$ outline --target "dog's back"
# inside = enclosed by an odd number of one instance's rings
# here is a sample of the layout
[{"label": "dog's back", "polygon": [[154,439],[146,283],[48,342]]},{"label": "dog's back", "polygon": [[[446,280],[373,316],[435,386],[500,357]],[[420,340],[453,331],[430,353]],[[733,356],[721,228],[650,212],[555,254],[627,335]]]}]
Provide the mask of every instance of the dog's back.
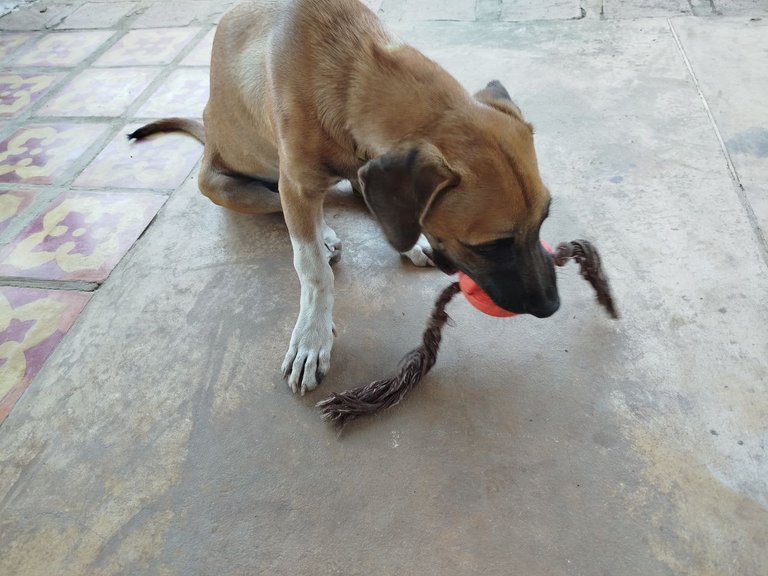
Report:
[{"label": "dog's back", "polygon": [[[267,159],[278,158],[276,128],[273,124],[276,106],[299,110],[314,108],[320,100],[337,106],[345,100],[346,84],[355,59],[364,58],[365,47],[371,45],[371,41],[387,41],[390,37],[374,14],[358,0],[255,0],[241,3],[225,14],[218,26],[213,46],[211,65],[211,94],[204,116],[207,142],[216,149],[228,168],[237,171],[277,179],[278,166]],[[305,97],[308,101],[285,102],[284,97],[289,94],[299,100]],[[244,150],[259,151],[259,158],[242,154]],[[279,102],[275,97],[276,92],[283,96]]]},{"label": "dog's back", "polygon": [[217,28],[212,49],[210,98],[203,114],[207,145],[218,162],[232,170],[246,174],[255,174],[276,180],[278,176],[277,162],[269,162],[270,158],[277,158],[274,132],[270,121],[271,101],[267,80],[267,54],[270,31],[273,30],[285,3],[273,0],[259,0],[239,4],[224,15]]}]

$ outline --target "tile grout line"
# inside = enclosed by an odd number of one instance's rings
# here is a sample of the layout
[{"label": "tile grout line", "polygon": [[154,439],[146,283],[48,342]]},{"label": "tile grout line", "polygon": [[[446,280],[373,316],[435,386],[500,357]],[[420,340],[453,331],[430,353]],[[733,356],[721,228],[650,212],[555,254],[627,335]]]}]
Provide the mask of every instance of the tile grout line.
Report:
[{"label": "tile grout line", "polygon": [[[123,26],[97,30],[113,32],[111,36],[79,64],[73,67],[40,67],[40,73],[61,74],[61,78],[52,89],[20,115],[11,119],[10,128],[4,132],[12,133],[16,129],[29,123],[52,123],[61,122],[91,124],[95,120],[106,127],[104,134],[93,143],[75,163],[75,172],[59,183],[32,186],[19,183],[7,186],[3,189],[38,189],[41,193],[56,190],[38,209],[27,214],[25,225],[32,221],[56,198],[67,191],[94,193],[105,192],[100,189],[76,189],[72,187],[77,177],[109,142],[128,124],[135,119],[134,115],[167,79],[171,72],[179,68],[186,57],[217,24],[203,23],[192,26],[177,27],[173,26],[168,28],[182,28],[199,27],[197,31],[171,60],[165,64],[145,66],[160,71],[157,75],[119,116],[109,117],[73,117],[37,116],[45,105],[59,95],[71,82],[86,70],[123,68],[127,66],[97,67],[92,65],[123,38],[135,29],[125,26],[126,22],[133,21],[138,14],[134,13],[122,18]],[[17,277],[0,277],[0,285],[55,290],[73,290],[95,293],[103,282],[47,280]],[[153,223],[171,195],[183,186],[188,177],[175,189],[115,189],[116,192],[144,193],[163,197],[164,201],[154,216],[121,259],[125,258]],[[15,53],[3,60],[5,66],[13,70],[13,61],[31,48],[33,42],[48,35],[45,31],[24,42],[24,49]],[[88,29],[49,30],[53,34],[97,31]],[[7,241],[11,242],[12,236],[8,235]],[[198,160],[192,171],[199,165]],[[85,163],[82,158],[89,158]]]},{"label": "tile grout line", "polygon": [[4,276],[0,278],[0,287],[13,287],[43,289],[48,290],[74,291],[94,293],[104,282],[99,282],[84,280],[61,280],[30,278],[14,276]]},{"label": "tile grout line", "polygon": [[768,266],[768,240],[765,236],[752,206],[747,196],[744,188],[711,109],[702,90],[686,52],[670,18],[666,18],[669,28],[699,97],[703,105],[724,157],[726,161],[729,174],[736,188],[736,194],[746,213],[749,223],[756,237],[761,255],[765,265]]},{"label": "tile grout line", "polygon": [[[181,63],[188,55],[216,25],[209,27],[201,25],[198,33],[191,38],[180,52],[167,64],[158,66],[161,69],[157,77],[152,80],[147,86],[124,111],[120,118],[124,120],[126,125],[130,124],[132,120],[141,119],[142,117],[136,115],[143,105],[153,97],[157,91],[168,79],[172,73],[181,67],[188,68],[209,68],[209,66],[183,66]],[[200,118],[202,118],[202,109],[200,113]]]},{"label": "tile grout line", "polygon": [[[135,13],[122,18],[123,25],[115,28],[50,30],[49,33],[57,34],[104,31],[112,32],[112,36],[75,67],[21,67],[19,70],[32,69],[36,72],[62,75],[61,79],[39,99],[17,117],[11,119],[2,130],[3,137],[10,136],[15,130],[29,123],[50,124],[54,119],[67,123],[84,124],[101,123],[107,127],[103,135],[87,149],[74,165],[74,173],[67,179],[60,181],[59,185],[70,187],[80,174],[103,148],[107,144],[134,118],[133,114],[142,106],[167,79],[169,73],[178,68],[181,62],[186,56],[216,24],[211,26],[204,23],[192,26],[172,27],[180,29],[194,27],[200,28],[173,59],[166,64],[138,66],[112,66],[102,67],[92,66],[95,62],[128,34],[135,30],[153,30],[158,28],[135,28],[125,27],[125,23],[132,21],[141,14]],[[159,73],[120,115],[99,117],[83,116],[70,117],[38,116],[39,112],[51,101],[60,95],[72,81],[88,70],[103,70],[129,68],[155,68]],[[26,42],[24,50],[18,51],[3,60],[2,69],[15,70],[14,61],[30,49],[33,41],[46,36],[45,31]],[[90,158],[84,164],[80,162],[83,158]],[[166,190],[166,194],[170,194],[174,190]]]},{"label": "tile grout line", "polygon": [[[30,123],[60,123],[91,124],[95,121],[109,127],[96,145],[99,151],[121,131],[132,118],[131,110],[136,109],[142,105],[137,101],[149,99],[153,93],[162,83],[168,71],[176,70],[179,63],[210,29],[203,26],[207,31],[199,31],[176,57],[168,64],[150,67],[161,72],[158,75],[126,110],[121,115],[112,117],[96,117],[38,116],[39,111],[73,79],[86,70],[98,69],[109,70],[116,67],[96,68],[88,64],[97,59],[123,36],[120,30],[104,45],[74,69],[61,70],[57,68],[55,72],[64,73],[63,78],[53,90],[54,94],[47,94],[32,106],[27,112],[12,120],[21,127]],[[36,210],[26,212],[22,228],[28,224],[44,210],[46,206],[62,193],[68,191],[97,192],[108,192],[97,188],[73,188],[74,181],[99,152],[97,151],[90,160],[86,161],[71,177],[57,184],[35,185],[27,183],[3,183],[0,190],[9,190],[20,189],[35,190],[39,193],[46,193],[53,189],[57,190]],[[129,188],[111,187],[109,192],[147,193],[162,196],[167,199],[176,190],[165,188]],[[17,235],[5,230],[2,235],[3,240],[0,245],[3,246]],[[47,74],[52,70],[40,69]],[[86,150],[85,156],[89,156]]]},{"label": "tile grout line", "polygon": [[[50,68],[50,74],[58,73],[62,74],[61,80],[28,108],[25,112],[10,121],[3,131],[4,137],[9,137],[18,129],[30,124],[50,124],[53,117],[37,116],[39,112],[51,101],[60,95],[70,83],[82,73],[91,68],[93,63],[122,39],[131,30],[108,28],[89,30],[43,30],[35,40],[39,40],[53,34],[67,34],[85,32],[111,32],[110,36],[80,62],[76,66],[48,67],[36,67],[44,70]],[[63,122],[77,124],[102,124],[106,127],[103,134],[96,138],[72,164],[73,173],[67,174],[65,178],[54,185],[70,188],[72,183],[95,157],[111,140],[119,130],[119,118],[103,117],[74,117],[65,119]],[[30,43],[24,51],[13,54],[4,61],[4,67],[9,70],[25,70],[23,66],[17,68],[16,60],[31,49],[34,44]]]}]

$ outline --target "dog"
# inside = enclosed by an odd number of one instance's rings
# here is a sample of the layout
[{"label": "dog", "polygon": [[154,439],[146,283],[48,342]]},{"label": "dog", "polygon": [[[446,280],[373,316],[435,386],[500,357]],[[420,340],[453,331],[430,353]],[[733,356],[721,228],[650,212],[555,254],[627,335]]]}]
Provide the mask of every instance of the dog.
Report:
[{"label": "dog", "polygon": [[335,332],[332,316],[334,276],[330,265],[340,256],[341,243],[323,218],[324,192],[340,181],[349,179],[377,220],[388,242],[398,251],[423,262],[428,255],[444,273],[465,272],[502,308],[543,318],[554,314],[560,303],[552,257],[540,246],[539,230],[549,211],[551,197],[539,174],[532,129],[501,83],[495,80],[472,96],[443,68],[394,36],[360,0],[257,0],[240,3],[223,16],[216,31],[212,51],[210,97],[203,115],[203,123],[176,117],[153,122],[128,135],[137,140],[158,132],[185,131],[205,144],[199,176],[199,190],[215,203],[235,211],[258,214],[284,211],[301,289],[299,313],[281,369],[293,393],[313,391],[328,371]]}]

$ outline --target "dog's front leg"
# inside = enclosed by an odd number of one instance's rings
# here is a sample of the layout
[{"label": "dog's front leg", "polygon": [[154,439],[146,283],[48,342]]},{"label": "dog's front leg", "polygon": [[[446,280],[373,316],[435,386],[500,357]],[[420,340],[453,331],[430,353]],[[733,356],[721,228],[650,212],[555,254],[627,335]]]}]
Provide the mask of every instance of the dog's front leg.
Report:
[{"label": "dog's front leg", "polygon": [[304,393],[315,389],[330,368],[330,358],[333,341],[333,323],[332,316],[334,279],[323,237],[323,189],[299,185],[281,173],[279,187],[294,254],[294,266],[299,278],[301,290],[299,314],[281,370],[292,391]]}]

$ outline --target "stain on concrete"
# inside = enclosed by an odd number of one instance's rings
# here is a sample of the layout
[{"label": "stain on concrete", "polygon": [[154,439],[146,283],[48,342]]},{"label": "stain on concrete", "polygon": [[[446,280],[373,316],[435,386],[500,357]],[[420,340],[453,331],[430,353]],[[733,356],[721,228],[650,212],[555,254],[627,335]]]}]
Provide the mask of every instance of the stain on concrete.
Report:
[{"label": "stain on concrete", "polygon": [[768,510],[754,500],[723,483],[692,453],[685,449],[677,449],[664,435],[638,423],[628,431],[635,448],[647,458],[647,466],[643,473],[649,484],[644,487],[641,499],[645,504],[640,509],[658,508],[650,517],[654,527],[649,543],[657,557],[671,568],[674,574],[690,576],[719,576],[725,574],[761,574],[768,562]]},{"label": "stain on concrete", "polygon": [[728,149],[731,153],[748,155],[760,158],[768,158],[768,129],[761,127],[754,127],[742,132],[727,140],[726,145]]}]

